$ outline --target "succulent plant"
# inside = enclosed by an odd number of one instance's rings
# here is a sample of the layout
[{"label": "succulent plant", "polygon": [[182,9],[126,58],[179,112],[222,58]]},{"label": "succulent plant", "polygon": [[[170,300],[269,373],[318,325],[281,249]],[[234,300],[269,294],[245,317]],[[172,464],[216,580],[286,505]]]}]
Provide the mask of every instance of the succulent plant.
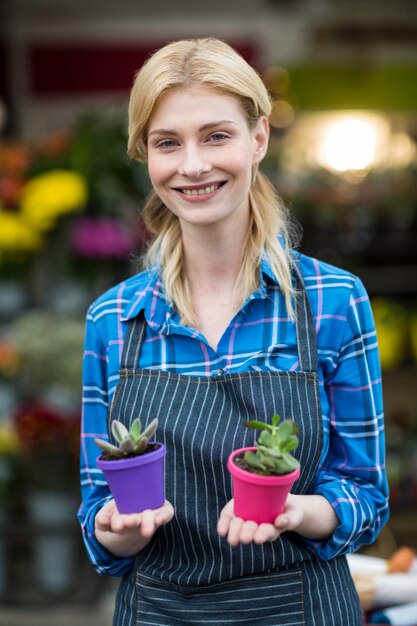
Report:
[{"label": "succulent plant", "polygon": [[298,430],[295,421],[291,419],[285,420],[280,423],[280,416],[275,414],[272,418],[272,425],[255,420],[249,421],[245,423],[245,427],[256,429],[263,429],[256,443],[256,451],[247,451],[244,455],[244,459],[251,468],[255,469],[257,473],[265,475],[279,475],[289,473],[298,468],[300,462],[290,453],[296,449],[299,443],[297,434]]},{"label": "succulent plant", "polygon": [[129,430],[119,420],[113,420],[111,426],[112,434],[118,445],[114,445],[108,441],[99,438],[95,438],[96,445],[109,454],[112,458],[117,459],[123,458],[127,456],[137,456],[145,454],[149,440],[156,431],[158,424],[158,420],[154,419],[143,431],[138,417],[132,423]]}]

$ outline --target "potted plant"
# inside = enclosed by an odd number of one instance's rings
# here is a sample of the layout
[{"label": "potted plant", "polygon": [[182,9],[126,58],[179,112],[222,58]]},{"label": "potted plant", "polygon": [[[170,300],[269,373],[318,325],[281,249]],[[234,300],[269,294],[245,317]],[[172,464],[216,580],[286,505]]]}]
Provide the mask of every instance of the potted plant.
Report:
[{"label": "potted plant", "polygon": [[227,466],[232,476],[232,481],[234,500],[234,512],[237,517],[259,523],[273,523],[277,516],[282,513],[288,493],[300,474],[300,463],[291,453],[297,448],[299,442],[297,434],[298,429],[293,419],[284,420],[279,425],[280,415],[274,415],[270,424],[255,420],[246,422],[244,426],[254,429],[263,429],[255,446],[238,449],[231,453],[228,460]]},{"label": "potted plant", "polygon": [[102,470],[120,513],[139,513],[146,509],[154,509],[162,506],[165,500],[164,473],[164,458],[167,450],[162,443],[148,441],[156,431],[159,421],[155,419],[142,431],[140,419],[136,418],[131,425],[129,430],[120,422],[116,420],[112,421],[111,430],[117,445],[101,439],[95,439],[95,443],[104,451],[97,459],[97,467]]},{"label": "potted plant", "polygon": [[19,441],[15,430],[9,420],[4,419],[0,419],[0,603],[6,599],[9,589],[9,582],[10,564],[12,560],[12,549],[10,539],[10,531],[13,526],[13,515],[16,502],[18,502],[18,494],[20,494],[20,450]]},{"label": "potted plant", "polygon": [[78,504],[78,486],[76,481],[79,457],[80,412],[70,413],[60,407],[33,401],[21,405],[15,415],[17,432],[20,440],[22,463],[22,473],[26,487],[25,502],[31,536],[31,554],[34,577],[34,582],[39,591],[58,597],[70,592],[76,581],[78,539],[75,530],[75,516]]}]

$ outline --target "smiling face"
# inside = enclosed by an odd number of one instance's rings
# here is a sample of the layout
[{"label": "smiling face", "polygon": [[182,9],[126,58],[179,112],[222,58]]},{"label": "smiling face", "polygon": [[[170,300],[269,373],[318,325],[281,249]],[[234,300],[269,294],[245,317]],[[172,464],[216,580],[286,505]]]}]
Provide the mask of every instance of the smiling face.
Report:
[{"label": "smiling face", "polygon": [[154,189],[166,207],[179,217],[183,230],[188,226],[206,226],[217,223],[246,223],[249,215],[249,191],[251,186],[253,166],[260,162],[265,154],[268,142],[268,123],[265,117],[261,117],[254,128],[250,128],[237,98],[205,87],[191,87],[182,89],[172,89],[164,96],[150,120],[148,130],[146,151],[149,173]]}]

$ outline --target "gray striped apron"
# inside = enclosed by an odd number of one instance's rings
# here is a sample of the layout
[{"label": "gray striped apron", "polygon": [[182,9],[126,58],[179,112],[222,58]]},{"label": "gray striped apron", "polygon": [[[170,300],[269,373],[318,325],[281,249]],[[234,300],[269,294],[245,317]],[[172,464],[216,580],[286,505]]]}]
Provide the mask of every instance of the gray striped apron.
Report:
[{"label": "gray striped apron", "polygon": [[143,424],[158,416],[159,426],[156,439],[166,445],[167,453],[165,465],[166,497],[175,507],[175,517],[170,523],[159,529],[146,549],[138,555],[130,572],[123,577],[117,595],[113,626],[147,625],[152,626],[198,625],[257,626],[358,626],[362,624],[358,599],[344,556],[328,561],[318,560],[295,533],[285,533],[278,540],[261,545],[249,544],[233,548],[216,533],[216,526],[221,509],[232,497],[231,480],[226,467],[227,457],[232,450],[253,444],[256,434],[243,427],[248,418],[270,421],[273,414],[295,419],[300,429],[300,445],[296,452],[303,471],[292,492],[299,494],[312,494],[322,446],[322,423],[318,387],[316,338],[312,314],[302,279],[297,270],[295,282],[296,286],[297,344],[301,371],[252,371],[208,377],[183,375],[159,370],[139,369],[138,362],[146,327],[143,313],[129,322],[123,351],[120,378],[109,414],[109,421],[119,419],[128,426],[136,416],[140,416]]}]

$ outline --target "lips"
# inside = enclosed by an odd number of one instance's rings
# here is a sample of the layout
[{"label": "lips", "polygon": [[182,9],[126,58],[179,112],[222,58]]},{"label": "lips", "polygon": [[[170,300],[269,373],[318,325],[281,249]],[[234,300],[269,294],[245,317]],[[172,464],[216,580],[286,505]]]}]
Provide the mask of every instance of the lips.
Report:
[{"label": "lips", "polygon": [[226,183],[226,181],[222,181],[213,183],[191,186],[183,187],[179,187],[175,188],[175,190],[187,196],[201,196],[210,194],[214,192]]}]

